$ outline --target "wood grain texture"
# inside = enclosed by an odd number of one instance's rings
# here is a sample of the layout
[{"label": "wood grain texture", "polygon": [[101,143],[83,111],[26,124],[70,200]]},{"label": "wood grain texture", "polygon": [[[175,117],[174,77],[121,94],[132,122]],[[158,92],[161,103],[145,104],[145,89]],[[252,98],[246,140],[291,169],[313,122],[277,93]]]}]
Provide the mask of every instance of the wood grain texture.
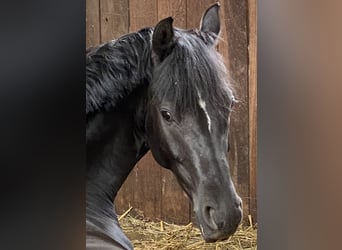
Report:
[{"label": "wood grain texture", "polygon": [[133,178],[134,186],[134,193],[133,195],[134,207],[137,208],[143,212],[146,218],[151,219],[161,219],[161,191],[162,187],[161,182],[161,168],[155,161],[151,153],[152,152],[148,152],[137,164],[129,178]]},{"label": "wood grain texture", "polygon": [[187,27],[189,29],[199,29],[200,27],[200,23],[202,15],[207,8],[211,5],[215,3],[215,1],[211,0],[200,0],[202,1],[194,0],[187,0],[186,13],[188,14],[186,15]]},{"label": "wood grain texture", "polygon": [[186,27],[186,0],[158,0],[158,20],[160,20],[168,17],[171,16],[174,18],[174,23],[172,24],[176,27],[185,29]]},{"label": "wood grain texture", "polygon": [[101,15],[100,19],[101,35],[101,43],[115,39],[129,32],[129,21],[128,4],[128,0],[100,0],[100,11]]},{"label": "wood grain texture", "polygon": [[222,11],[225,13],[225,25],[226,29],[229,59],[228,60],[228,69],[232,79],[232,83],[235,89],[236,97],[240,102],[234,106],[234,109],[231,115],[230,138],[231,151],[229,154],[231,173],[237,190],[243,201],[243,205],[244,219],[246,220],[249,213],[249,131],[248,92],[248,30],[247,26],[248,10],[248,5],[246,0],[225,0]]},{"label": "wood grain texture", "polygon": [[98,45],[100,42],[100,24],[99,20],[100,16],[99,9],[99,0],[86,0],[86,45],[87,49],[89,47]]},{"label": "wood grain texture", "polygon": [[157,7],[157,0],[130,0],[129,7],[130,22],[130,26],[129,28],[130,32],[134,32],[144,27],[151,27],[156,25],[158,20],[157,15],[158,8]]},{"label": "wood grain texture", "polygon": [[249,127],[249,164],[250,174],[249,178],[250,180],[249,185],[250,199],[249,203],[250,209],[250,214],[252,215],[253,221],[257,221],[257,212],[256,189],[256,182],[257,168],[256,164],[257,160],[257,32],[256,25],[257,21],[256,4],[256,0],[248,0],[248,17],[249,43],[248,47],[249,57],[248,67],[249,71],[248,79],[249,85]]},{"label": "wood grain texture", "polygon": [[225,8],[225,1],[221,1],[223,2],[220,2],[221,7],[220,8],[220,22],[221,28],[220,35],[220,39],[217,45],[218,50],[219,52],[222,56],[225,64],[228,69],[229,67],[229,56],[228,37],[227,32],[229,29],[229,27],[226,27],[226,14],[224,10]]}]

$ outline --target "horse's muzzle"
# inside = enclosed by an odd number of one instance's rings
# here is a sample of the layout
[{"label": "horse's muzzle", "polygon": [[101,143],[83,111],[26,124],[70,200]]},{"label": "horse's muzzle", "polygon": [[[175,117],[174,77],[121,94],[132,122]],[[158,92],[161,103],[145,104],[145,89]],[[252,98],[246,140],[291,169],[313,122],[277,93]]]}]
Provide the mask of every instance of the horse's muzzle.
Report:
[{"label": "horse's muzzle", "polygon": [[237,196],[234,200],[229,207],[225,206],[219,206],[211,204],[205,204],[200,207],[202,207],[196,214],[198,221],[200,225],[201,231],[203,237],[206,242],[213,242],[219,240],[223,240],[234,234],[241,221],[242,217],[242,205],[241,198]]}]

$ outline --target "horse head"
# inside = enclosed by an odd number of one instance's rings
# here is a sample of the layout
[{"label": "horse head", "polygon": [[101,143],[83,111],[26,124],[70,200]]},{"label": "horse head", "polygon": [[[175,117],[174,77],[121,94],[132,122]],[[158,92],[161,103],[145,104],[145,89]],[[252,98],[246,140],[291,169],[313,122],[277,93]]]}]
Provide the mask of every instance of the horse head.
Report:
[{"label": "horse head", "polygon": [[153,77],[148,89],[148,98],[146,119],[145,123],[147,142],[156,161],[162,166],[171,170],[176,176],[180,184],[191,200],[203,237],[208,242],[227,238],[235,232],[242,218],[242,202],[235,189],[230,175],[227,157],[228,145],[229,117],[234,100],[233,94],[222,59],[215,48],[220,30],[219,12],[219,4],[214,4],[203,15],[199,30],[182,30],[173,27],[171,17],[164,19],[157,24],[153,31],[152,40]]}]

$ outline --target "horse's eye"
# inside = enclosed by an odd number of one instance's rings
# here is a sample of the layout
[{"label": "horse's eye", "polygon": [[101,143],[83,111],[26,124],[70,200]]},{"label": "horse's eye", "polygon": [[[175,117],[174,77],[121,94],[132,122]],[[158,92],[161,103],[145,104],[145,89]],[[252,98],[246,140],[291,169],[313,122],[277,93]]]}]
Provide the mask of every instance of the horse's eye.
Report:
[{"label": "horse's eye", "polygon": [[170,112],[165,110],[163,110],[162,109],[161,114],[164,119],[165,120],[169,122],[172,121],[172,117]]}]

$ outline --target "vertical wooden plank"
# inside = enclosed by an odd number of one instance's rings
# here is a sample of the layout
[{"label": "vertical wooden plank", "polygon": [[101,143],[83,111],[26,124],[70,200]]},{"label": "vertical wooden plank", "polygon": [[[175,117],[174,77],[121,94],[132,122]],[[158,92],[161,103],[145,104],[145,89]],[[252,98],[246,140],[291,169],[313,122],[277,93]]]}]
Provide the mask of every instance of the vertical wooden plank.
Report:
[{"label": "vertical wooden plank", "polygon": [[202,1],[194,0],[187,0],[187,15],[186,19],[187,23],[187,28],[190,29],[199,29],[200,25],[200,22],[202,15],[207,8],[211,5],[215,3],[215,1],[211,0],[200,0]]},{"label": "vertical wooden plank", "polygon": [[160,173],[161,167],[154,161],[153,157],[149,151],[136,165],[120,189],[115,201],[116,210],[119,214],[124,212],[132,206],[133,208],[137,209],[142,212],[144,216],[148,219],[156,220],[161,219],[161,186]]},{"label": "vertical wooden plank", "polygon": [[[162,202],[161,204],[162,220],[178,224],[185,224],[189,223],[191,219],[189,214],[190,208],[190,202],[188,198],[184,195],[182,189],[178,183],[174,175],[171,171],[164,169],[161,170],[162,186],[162,191],[161,196]],[[174,26],[182,28],[186,28],[186,0],[158,0],[158,21],[171,15],[174,19]]]},{"label": "vertical wooden plank", "polygon": [[100,15],[101,39],[101,43],[118,38],[124,34],[128,33],[129,20],[128,5],[128,0],[100,0]]},{"label": "vertical wooden plank", "polygon": [[161,168],[155,161],[150,151],[137,163],[135,168],[133,169],[131,179],[133,176],[134,184],[134,194],[133,196],[134,206],[143,212],[143,213],[146,218],[155,220],[161,218],[161,181],[160,172]]},{"label": "vertical wooden plank", "polygon": [[129,29],[131,33],[132,32],[136,31],[141,28],[147,27],[151,27],[156,25],[158,20],[157,19],[157,0],[130,0],[129,6],[130,8],[130,25]]},{"label": "vertical wooden plank", "polygon": [[158,0],[158,21],[167,17],[171,16],[175,19],[173,25],[176,27],[185,29],[186,27],[186,0]]},{"label": "vertical wooden plank", "polygon": [[220,36],[220,40],[217,46],[217,48],[219,52],[222,56],[227,69],[229,68],[229,58],[228,39],[226,23],[226,14],[224,10],[225,10],[225,1],[221,1],[223,2],[220,2],[221,7],[220,8],[220,21],[221,29]]},{"label": "vertical wooden plank", "polygon": [[227,30],[227,41],[229,54],[228,67],[237,98],[240,102],[234,106],[234,110],[231,116],[230,139],[231,151],[229,154],[230,164],[232,176],[238,192],[243,201],[244,220],[250,212],[249,207],[249,180],[249,122],[248,99],[248,32],[247,28],[248,12],[248,5],[246,0],[224,0],[225,26]]},{"label": "vertical wooden plank", "polygon": [[[136,166],[129,177],[132,181],[127,183],[129,184],[133,182],[134,188],[133,203],[136,208],[143,211],[145,216],[152,219],[161,219],[161,178],[160,174],[161,168],[154,160],[150,152],[149,152]],[[157,0],[130,0],[129,5],[129,14],[130,22],[129,31],[134,32],[142,28],[150,26],[155,26],[157,22]]]},{"label": "vertical wooden plank", "polygon": [[99,0],[86,0],[86,45],[87,49],[89,47],[98,45],[100,42],[100,35],[99,14]]},{"label": "vertical wooden plank", "polygon": [[[227,27],[229,16],[226,10],[225,6],[227,1],[220,2],[220,6],[221,4],[220,11],[220,23],[221,25],[220,40],[217,47],[219,52],[223,57],[224,63],[228,71],[228,76],[235,90],[237,88],[233,80],[232,73],[230,69],[230,60],[231,60],[230,56],[229,41],[228,32],[230,32],[230,27]],[[237,192],[241,195],[238,185],[237,169],[234,165],[232,161],[236,158],[238,153],[236,145],[234,145],[232,137],[232,133],[234,133],[233,128],[230,128],[229,140],[230,146],[230,151],[228,155],[230,166],[230,171],[234,184],[237,188]],[[230,127],[233,127],[233,123],[232,121]],[[244,201],[244,207],[246,202]]]},{"label": "vertical wooden plank", "polygon": [[250,213],[255,223],[257,220],[257,212],[256,189],[256,174],[257,136],[257,70],[257,40],[256,21],[257,17],[256,8],[256,0],[248,0],[248,17],[249,43],[248,47],[249,55],[249,61],[248,65],[249,73],[249,80],[248,78],[249,86],[249,150],[250,186],[249,193],[250,191]]}]

